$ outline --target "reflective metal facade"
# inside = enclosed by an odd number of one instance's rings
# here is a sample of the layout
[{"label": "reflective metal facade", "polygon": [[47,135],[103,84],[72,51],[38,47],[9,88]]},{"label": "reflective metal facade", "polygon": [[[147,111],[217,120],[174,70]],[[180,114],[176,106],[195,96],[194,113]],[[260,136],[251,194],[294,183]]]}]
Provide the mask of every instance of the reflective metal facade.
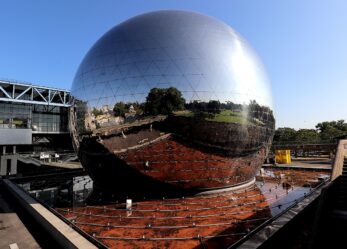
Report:
[{"label": "reflective metal facade", "polygon": [[75,76],[71,93],[74,99],[74,107],[71,112],[72,130],[76,147],[82,162],[96,182],[104,184],[127,178],[137,180],[135,185],[142,186],[148,181],[188,189],[216,188],[241,184],[250,181],[266,155],[272,139],[274,124],[271,96],[268,81],[261,64],[253,51],[241,37],[229,26],[215,19],[201,14],[184,11],[158,11],[137,16],[117,25],[97,41],[84,58]]}]

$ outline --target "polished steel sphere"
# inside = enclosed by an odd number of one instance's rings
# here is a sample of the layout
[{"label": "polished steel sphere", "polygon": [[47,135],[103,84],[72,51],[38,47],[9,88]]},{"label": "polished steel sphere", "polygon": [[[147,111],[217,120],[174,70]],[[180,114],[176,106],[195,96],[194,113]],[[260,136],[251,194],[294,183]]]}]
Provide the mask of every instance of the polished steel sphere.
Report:
[{"label": "polished steel sphere", "polygon": [[258,58],[242,37],[226,24],[211,17],[187,11],[166,10],[147,13],[132,18],[114,27],[99,39],[89,51],[80,65],[73,82],[72,88],[73,106],[70,117],[72,133],[75,147],[82,163],[99,186],[111,189],[131,186],[135,189],[144,189],[154,186],[191,190],[218,188],[248,183],[253,180],[256,172],[262,164],[272,140],[274,129],[271,92],[266,74]]}]

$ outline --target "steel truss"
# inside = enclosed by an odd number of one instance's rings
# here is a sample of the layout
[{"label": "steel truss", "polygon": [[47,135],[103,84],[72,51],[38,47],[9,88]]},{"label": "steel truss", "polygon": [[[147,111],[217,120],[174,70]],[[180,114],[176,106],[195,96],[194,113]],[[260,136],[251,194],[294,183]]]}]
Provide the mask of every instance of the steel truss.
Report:
[{"label": "steel truss", "polygon": [[0,80],[0,101],[14,102],[18,103],[37,104],[43,105],[54,106],[69,107],[70,96],[70,92],[66,90],[54,88],[37,86],[31,84],[15,82],[15,81]]}]

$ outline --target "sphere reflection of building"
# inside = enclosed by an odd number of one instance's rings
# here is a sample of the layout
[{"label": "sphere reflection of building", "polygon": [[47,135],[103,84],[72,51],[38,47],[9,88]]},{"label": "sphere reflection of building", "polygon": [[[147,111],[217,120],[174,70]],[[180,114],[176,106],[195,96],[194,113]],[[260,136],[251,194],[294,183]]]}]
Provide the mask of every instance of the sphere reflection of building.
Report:
[{"label": "sphere reflection of building", "polygon": [[232,28],[213,18],[200,14],[184,11],[158,11],[137,16],[117,25],[97,41],[84,58],[76,74],[72,88],[75,106],[71,113],[72,130],[75,146],[83,166],[87,169],[97,185],[104,187],[144,189],[157,186],[181,189],[208,189],[239,185],[252,181],[263,161],[271,144],[274,128],[274,120],[269,85],[261,64],[252,50],[240,36]]}]

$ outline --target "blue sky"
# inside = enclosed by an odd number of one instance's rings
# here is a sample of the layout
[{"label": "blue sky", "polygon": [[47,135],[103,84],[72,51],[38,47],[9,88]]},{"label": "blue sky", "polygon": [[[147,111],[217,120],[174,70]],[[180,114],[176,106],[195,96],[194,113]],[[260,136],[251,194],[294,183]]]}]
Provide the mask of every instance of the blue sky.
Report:
[{"label": "blue sky", "polygon": [[21,80],[41,85],[46,85],[69,89],[78,66],[85,54],[98,38],[115,25],[133,16],[144,12],[161,9],[181,9],[192,10],[216,17],[230,25],[244,37],[257,52],[266,67],[268,75],[271,80],[274,99],[277,127],[312,128],[319,122],[328,120],[347,119],[347,107],[345,103],[347,98],[347,1],[332,0],[328,1],[310,0],[260,0],[254,1],[246,0],[200,1],[196,0],[174,1],[157,0],[127,1],[50,1],[39,0],[32,1],[1,0],[0,5],[0,78]]}]

